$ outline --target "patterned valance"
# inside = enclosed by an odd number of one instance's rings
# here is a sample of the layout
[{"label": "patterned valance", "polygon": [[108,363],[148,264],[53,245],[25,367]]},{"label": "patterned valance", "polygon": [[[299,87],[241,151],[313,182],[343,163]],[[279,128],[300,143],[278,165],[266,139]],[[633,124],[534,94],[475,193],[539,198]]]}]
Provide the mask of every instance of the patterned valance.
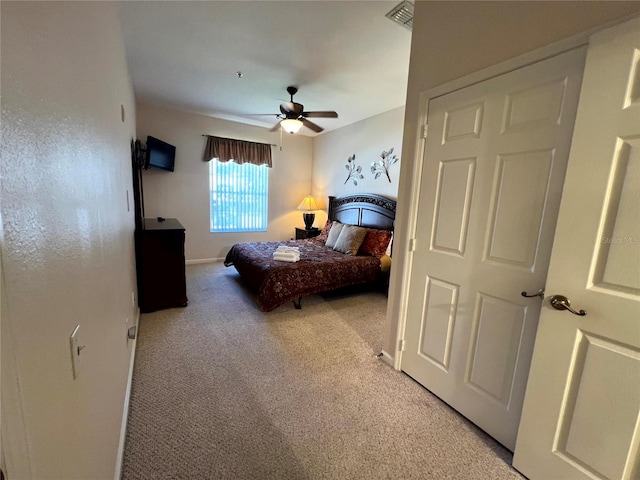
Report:
[{"label": "patterned valance", "polygon": [[272,168],[271,144],[266,144],[213,136],[208,136],[203,157],[203,161],[208,162],[215,158],[221,162],[226,162],[233,160],[239,164],[249,163],[257,165],[266,165]]}]

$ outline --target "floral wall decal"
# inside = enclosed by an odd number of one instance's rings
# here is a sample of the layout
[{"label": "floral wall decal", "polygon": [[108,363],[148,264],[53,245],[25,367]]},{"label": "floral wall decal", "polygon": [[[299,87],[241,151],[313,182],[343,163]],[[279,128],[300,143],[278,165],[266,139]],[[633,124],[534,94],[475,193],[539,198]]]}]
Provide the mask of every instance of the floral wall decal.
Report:
[{"label": "floral wall decal", "polygon": [[391,179],[389,174],[389,170],[390,166],[394,164],[399,160],[397,156],[393,154],[394,149],[393,147],[388,151],[383,151],[380,156],[381,160],[371,163],[371,173],[375,174],[374,179],[378,178],[384,173],[388,180],[391,184]]},{"label": "floral wall decal", "polygon": [[345,167],[348,171],[348,175],[344,183],[345,185],[350,179],[353,181],[354,185],[358,185],[358,180],[365,179],[361,172],[363,167],[355,165],[355,154],[351,155],[353,156],[348,157],[347,163]]}]

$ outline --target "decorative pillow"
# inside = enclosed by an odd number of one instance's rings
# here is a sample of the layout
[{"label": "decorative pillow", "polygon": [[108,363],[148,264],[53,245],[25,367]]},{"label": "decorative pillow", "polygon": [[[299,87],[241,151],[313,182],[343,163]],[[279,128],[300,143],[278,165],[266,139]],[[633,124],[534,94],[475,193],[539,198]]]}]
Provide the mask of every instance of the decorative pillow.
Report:
[{"label": "decorative pillow", "polygon": [[392,256],[392,250],[394,235],[392,231],[391,236],[391,237],[387,247],[386,250],[385,254],[390,257]]},{"label": "decorative pillow", "polygon": [[366,228],[350,225],[344,225],[337,240],[333,249],[340,252],[350,255],[356,255],[360,246],[362,243],[367,232]]},{"label": "decorative pillow", "polygon": [[380,258],[384,255],[391,239],[391,231],[378,229],[368,228],[364,240],[357,254],[373,256]]},{"label": "decorative pillow", "polygon": [[331,220],[327,219],[327,220],[324,227],[319,235],[315,237],[316,240],[325,243],[327,240],[333,222]]},{"label": "decorative pillow", "polygon": [[386,273],[390,270],[392,261],[392,259],[386,254],[381,257],[380,258],[381,267],[381,271]]},{"label": "decorative pillow", "polygon": [[335,220],[332,225],[328,234],[327,239],[325,243],[325,246],[333,249],[344,226],[345,225]]}]

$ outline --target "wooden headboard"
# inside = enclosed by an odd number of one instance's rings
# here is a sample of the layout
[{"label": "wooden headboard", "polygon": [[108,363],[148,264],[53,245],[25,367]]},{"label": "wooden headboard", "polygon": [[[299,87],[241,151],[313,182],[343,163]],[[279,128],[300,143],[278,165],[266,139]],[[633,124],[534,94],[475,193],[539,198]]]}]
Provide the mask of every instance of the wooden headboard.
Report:
[{"label": "wooden headboard", "polygon": [[329,196],[328,218],[333,221],[336,220],[342,223],[361,226],[369,228],[375,228],[389,230],[393,230],[396,210],[396,201],[383,196],[371,194],[356,194],[339,197]]}]

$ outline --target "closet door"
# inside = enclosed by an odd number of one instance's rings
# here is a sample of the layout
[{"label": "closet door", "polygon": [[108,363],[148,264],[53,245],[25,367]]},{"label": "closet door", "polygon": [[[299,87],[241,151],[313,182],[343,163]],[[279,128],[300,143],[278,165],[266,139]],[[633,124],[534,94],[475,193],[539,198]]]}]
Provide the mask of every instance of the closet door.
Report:
[{"label": "closet door", "polygon": [[640,16],[632,21],[594,35],[590,42],[574,136],[547,284],[549,297],[566,296],[575,312],[586,311],[586,315],[576,315],[565,309],[557,310],[546,300],[540,320],[524,408],[514,458],[514,466],[531,479],[640,479],[640,103]]},{"label": "closet door", "polygon": [[574,122],[586,49],[579,49],[431,100],[428,106],[428,127],[419,200],[415,249],[412,264],[402,369],[419,382],[510,449],[514,449],[542,297],[524,298],[520,292],[535,293],[544,288]]}]

